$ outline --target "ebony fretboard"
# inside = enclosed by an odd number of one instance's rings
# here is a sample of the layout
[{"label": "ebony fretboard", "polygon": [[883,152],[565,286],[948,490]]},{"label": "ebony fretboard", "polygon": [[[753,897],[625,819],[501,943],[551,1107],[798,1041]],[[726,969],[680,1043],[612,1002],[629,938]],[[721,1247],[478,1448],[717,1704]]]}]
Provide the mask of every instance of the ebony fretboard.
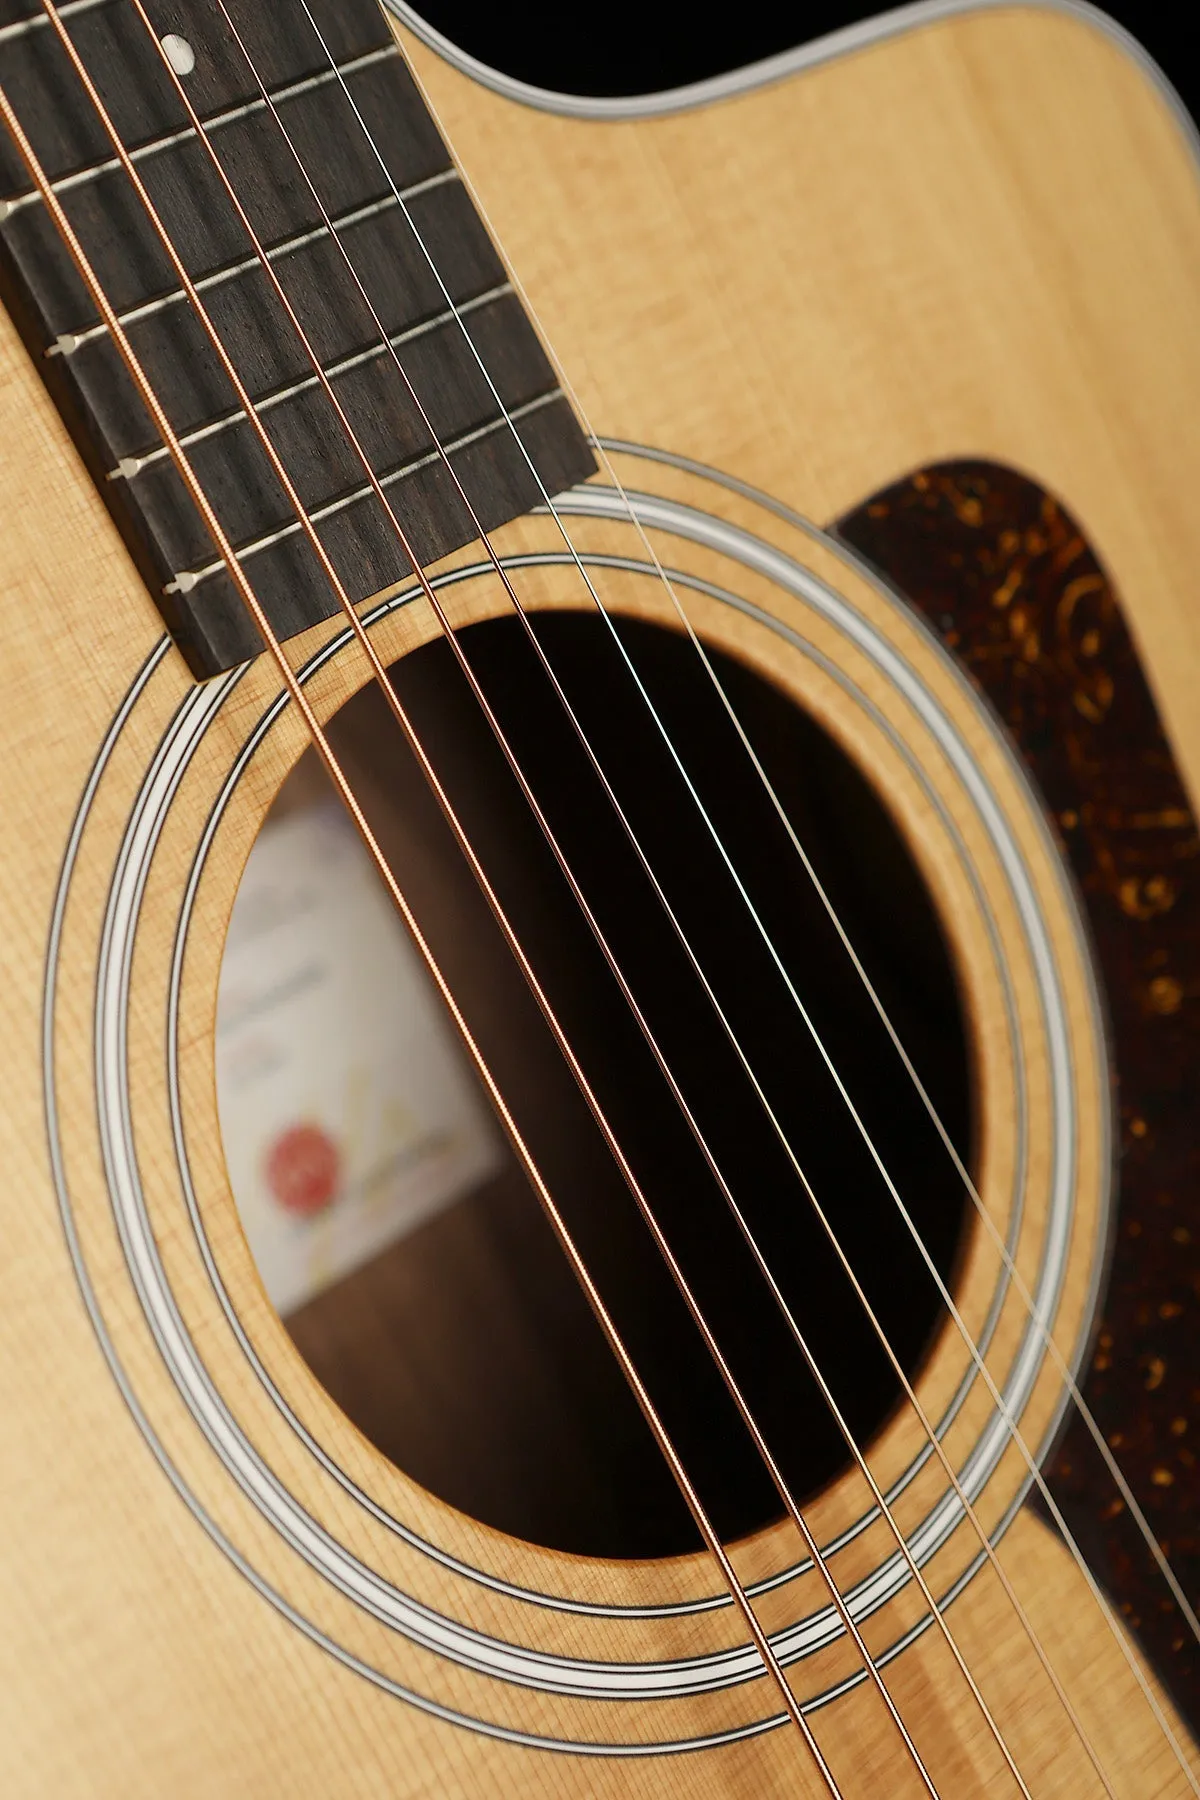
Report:
[{"label": "ebony fretboard", "polygon": [[[527,510],[541,495],[525,451],[550,495],[591,473],[593,457],[373,0],[226,0],[249,59],[232,39],[216,0],[147,0],[156,32],[182,37],[196,57],[184,85],[420,561],[427,564],[476,536],[467,511],[258,85],[260,76],[483,528],[491,529]],[[278,633],[287,637],[337,611],[337,601],[141,205],[37,0],[0,0],[0,80],[124,326],[136,353]],[[136,11],[127,0],[67,0],[60,13],[167,228],[343,582],[356,600],[378,591],[410,572],[386,511],[371,488]],[[5,298],[175,637],[198,675],[210,675],[260,651],[261,644],[14,147],[0,128],[0,263]],[[501,401],[499,405],[464,335],[468,332]]]}]

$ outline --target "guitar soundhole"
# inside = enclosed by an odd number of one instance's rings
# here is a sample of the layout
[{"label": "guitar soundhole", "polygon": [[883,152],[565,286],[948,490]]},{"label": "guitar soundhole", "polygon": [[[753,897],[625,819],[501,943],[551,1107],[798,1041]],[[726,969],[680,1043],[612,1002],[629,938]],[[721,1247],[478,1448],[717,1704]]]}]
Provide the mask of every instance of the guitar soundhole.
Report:
[{"label": "guitar soundhole", "polygon": [[[615,1557],[658,1557],[694,1548],[696,1532],[517,1164],[342,824],[310,752],[286,786],[248,865],[226,953],[218,1044],[222,1124],[234,1188],[262,1274],[300,1352],[343,1411],[390,1460],[440,1497],[487,1524],[556,1549]],[[917,1371],[940,1324],[939,1298],[780,974],[785,969],[943,1275],[952,1278],[965,1215],[953,1170],[697,657],[683,637],[648,624],[621,622],[621,639],[712,822],[710,834],[605,624],[590,614],[539,615],[538,633],[770,1106],[909,1373]],[[589,1114],[380,695],[366,689],[340,712],[330,732],[373,826],[723,1537],[736,1540],[780,1516],[781,1508]],[[812,1496],[848,1465],[847,1449],[768,1296],[713,1180],[445,644],[409,654],[392,677],[796,1495]],[[516,621],[472,626],[461,639],[641,1007],[860,1444],[868,1445],[897,1405],[899,1389],[780,1143]],[[721,681],[957,1146],[971,1151],[970,1054],[951,960],[929,895],[884,804],[833,741],[774,686],[713,651]]]}]

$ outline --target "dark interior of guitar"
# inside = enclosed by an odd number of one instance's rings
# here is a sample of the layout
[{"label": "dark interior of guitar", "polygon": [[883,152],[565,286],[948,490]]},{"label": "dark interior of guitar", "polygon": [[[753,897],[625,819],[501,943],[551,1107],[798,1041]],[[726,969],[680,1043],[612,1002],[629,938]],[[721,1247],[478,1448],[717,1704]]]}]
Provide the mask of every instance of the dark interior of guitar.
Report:
[{"label": "dark interior of guitar", "polygon": [[[1184,1571],[1199,1566],[1189,1443],[1197,1285],[1190,1265],[1200,1056],[1185,1000],[1197,987],[1197,829],[1117,599],[1070,516],[1029,480],[987,464],[954,464],[912,476],[840,521],[841,534],[894,580],[989,695],[1040,790],[1079,888],[1106,993],[1120,1129],[1115,1253],[1083,1393],[1146,1499],[1160,1541]],[[653,1556],[692,1547],[693,1529],[521,1173],[511,1160],[499,1175],[291,1312],[285,1322],[318,1378],[365,1434],[396,1464],[468,1514],[544,1545],[616,1556]],[[735,1539],[778,1515],[779,1507],[586,1110],[384,704],[368,691],[338,716],[332,736],[381,837],[724,1536]],[[823,1487],[847,1460],[824,1403],[757,1289],[744,1249],[445,646],[431,645],[396,667],[395,681],[582,1057],[797,1495]],[[695,984],[515,622],[468,631],[471,658],[709,1136],[861,1444],[870,1444],[898,1395],[791,1169],[761,1128],[762,1110]],[[543,641],[752,1063],[907,1370],[917,1369],[939,1324],[937,1298],[836,1094],[645,708],[628,706],[629,668],[601,620],[565,613],[539,619]],[[965,1218],[950,1164],[910,1092],[738,742],[677,633],[622,622],[621,638],[812,1017],[906,1194],[940,1270],[952,1278]],[[741,665],[715,659],[724,686],[960,1151],[971,1153],[970,1043],[945,942],[927,892],[880,799],[820,729]],[[1047,1474],[1058,1505],[1188,1717],[1196,1720],[1200,1678],[1194,1648],[1082,1426],[1068,1420]],[[312,802],[324,780],[306,757],[280,796],[278,811]]]},{"label": "dark interior of guitar", "polygon": [[[953,1270],[964,1199],[931,1127],[687,639],[663,628],[622,622],[620,635],[747,891],[740,897],[645,709],[624,704],[633,681],[607,628],[595,615],[542,616],[536,627],[729,1021],[906,1368],[917,1368],[938,1320],[938,1296],[765,946],[761,922],[902,1190],[944,1275]],[[380,1450],[440,1496],[487,1523],[557,1548],[619,1556],[661,1556],[693,1546],[694,1528],[520,1169],[511,1158],[497,1177],[292,1312],[287,1326],[324,1386]],[[337,718],[333,740],[473,1029],[723,1535],[735,1539],[776,1516],[781,1507],[629,1195],[419,772],[377,692],[366,691]],[[763,1303],[758,1272],[450,654],[438,643],[408,656],[392,676],[722,1345],[797,1494],[812,1494],[849,1461],[844,1443],[784,1327]],[[871,1442],[900,1390],[755,1095],[516,622],[471,627],[465,646],[614,951],[861,1444]],[[724,659],[721,680],[963,1154],[970,1148],[969,1057],[951,964],[924,886],[881,802],[831,740],[776,689]],[[322,779],[303,766],[281,804]]]}]

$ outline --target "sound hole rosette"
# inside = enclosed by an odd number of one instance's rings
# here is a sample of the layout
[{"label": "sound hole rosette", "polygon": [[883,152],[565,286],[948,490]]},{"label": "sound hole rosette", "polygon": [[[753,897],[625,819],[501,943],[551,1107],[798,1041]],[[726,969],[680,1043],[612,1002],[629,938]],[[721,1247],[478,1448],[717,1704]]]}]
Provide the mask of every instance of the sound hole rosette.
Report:
[{"label": "sound hole rosette", "polygon": [[[770,1728],[753,1649],[729,1639],[728,1603],[701,1557],[674,1559],[668,1570],[616,1569],[514,1545],[431,1502],[357,1438],[303,1371],[258,1288],[214,1146],[215,1102],[195,1044],[215,1005],[213,847],[226,843],[225,901],[283,761],[303,747],[296,722],[259,663],[200,688],[186,687],[161,646],[143,670],[111,728],[83,797],[62,874],[47,974],[47,1099],[60,1201],[77,1272],[101,1342],[140,1427],[195,1515],[249,1579],[295,1624],[365,1677],[431,1711],[517,1741],[620,1752],[721,1742]],[[1063,1352],[1075,1367],[1087,1337],[1107,1232],[1108,1118],[1100,1015],[1075,898],[1033,796],[993,716],[940,646],[882,584],[812,527],[658,455],[665,492],[634,494],[629,502],[703,631],[784,682],[882,785],[952,929],[977,1034],[984,1133],[979,1185]],[[995,1540],[1021,1505],[1031,1479],[965,1351],[948,1328],[918,1383]],[[739,1555],[785,1665],[805,1663],[812,1708],[861,1684],[830,1602],[783,1527],[768,1528]],[[876,1653],[883,1664],[927,1630],[905,1564],[850,1474],[814,1507],[819,1535],[857,1618],[891,1621]],[[1065,1393],[1000,1261],[974,1231],[959,1298],[981,1350],[1005,1341],[995,1373],[1011,1416],[1028,1422],[1043,1456],[1061,1419]],[[894,1421],[870,1449],[890,1503],[925,1497],[905,1529],[912,1552],[949,1605],[985,1560],[928,1446]],[[87,954],[64,924],[82,906],[94,933],[95,1146],[101,1183],[73,1182],[78,1121],[61,1111],[60,958]],[[619,586],[619,605],[663,607],[658,571],[618,492],[598,484],[559,502],[586,567]],[[510,569],[560,595],[574,561],[548,519],[521,521],[501,535]],[[436,578],[446,604],[482,616],[503,604],[487,563],[463,558]],[[346,696],[348,631],[334,627],[305,661],[303,678],[322,708]],[[369,614],[381,641],[432,635],[405,588]],[[131,1082],[130,1039],[166,1044],[152,1081]],[[104,839],[105,883],[76,880],[93,838]],[[153,957],[159,1006],[146,1012],[134,970]],[[117,1282],[95,1278],[116,1252],[134,1306],[114,1304]],[[94,1250],[100,1195],[113,1244]],[[568,1719],[536,1702],[537,1695],[570,1697]],[[153,904],[160,879],[174,894],[169,915]],[[968,899],[970,915],[945,910],[949,894]],[[713,1647],[694,1650],[704,1620]]]}]

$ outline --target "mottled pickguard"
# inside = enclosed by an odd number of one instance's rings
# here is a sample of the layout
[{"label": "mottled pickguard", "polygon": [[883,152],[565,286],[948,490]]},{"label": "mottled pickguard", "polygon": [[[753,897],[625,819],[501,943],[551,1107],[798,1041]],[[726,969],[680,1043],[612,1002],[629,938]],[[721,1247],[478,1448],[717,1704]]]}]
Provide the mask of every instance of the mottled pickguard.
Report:
[{"label": "mottled pickguard", "polygon": [[[1190,1600],[1200,1593],[1200,834],[1118,598],[1075,522],[1056,500],[1018,473],[989,463],[960,461],[926,468],[880,493],[837,523],[840,536],[881,570],[938,631],[1006,722],[1044,801],[1081,893],[1105,990],[1116,1083],[1118,1210],[1108,1281],[1083,1392]],[[1200,1651],[1080,1418],[1072,1414],[1048,1469],[1049,1485],[1098,1578],[1120,1606],[1192,1727],[1200,1730]]]}]

